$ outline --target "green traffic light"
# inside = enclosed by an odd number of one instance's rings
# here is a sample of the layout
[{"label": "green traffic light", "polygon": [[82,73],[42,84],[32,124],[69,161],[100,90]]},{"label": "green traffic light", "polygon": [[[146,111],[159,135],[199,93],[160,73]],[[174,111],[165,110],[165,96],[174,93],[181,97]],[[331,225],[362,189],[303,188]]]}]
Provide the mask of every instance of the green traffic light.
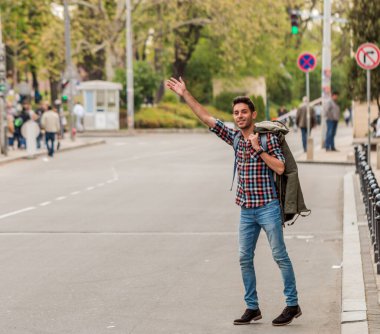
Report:
[{"label": "green traffic light", "polygon": [[68,98],[66,95],[63,95],[62,97],[62,101],[65,102],[67,102]]},{"label": "green traffic light", "polygon": [[291,34],[292,33],[294,35],[299,33],[299,29],[298,26],[292,26]]}]

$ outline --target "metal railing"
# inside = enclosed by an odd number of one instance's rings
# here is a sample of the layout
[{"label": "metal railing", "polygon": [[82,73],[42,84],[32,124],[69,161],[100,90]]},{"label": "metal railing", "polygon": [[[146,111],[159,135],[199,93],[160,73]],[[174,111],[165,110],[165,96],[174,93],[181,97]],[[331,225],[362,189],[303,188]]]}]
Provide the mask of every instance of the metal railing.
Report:
[{"label": "metal railing", "polygon": [[377,274],[380,274],[380,258],[379,254],[380,236],[380,188],[371,167],[368,163],[368,144],[363,144],[355,147],[355,158],[356,172],[359,176],[360,182],[360,186],[368,222],[370,237],[373,248],[375,265]]}]

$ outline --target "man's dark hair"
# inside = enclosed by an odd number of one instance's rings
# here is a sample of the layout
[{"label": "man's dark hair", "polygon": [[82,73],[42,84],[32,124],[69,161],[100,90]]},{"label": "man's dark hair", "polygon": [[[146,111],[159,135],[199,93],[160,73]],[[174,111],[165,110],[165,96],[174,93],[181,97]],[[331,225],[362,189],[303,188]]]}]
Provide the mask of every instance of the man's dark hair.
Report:
[{"label": "man's dark hair", "polygon": [[333,91],[332,95],[339,95],[339,92],[337,91]]},{"label": "man's dark hair", "polygon": [[239,103],[243,103],[247,104],[251,112],[255,112],[256,111],[255,106],[251,99],[249,97],[245,96],[238,96],[233,100],[232,107]]}]

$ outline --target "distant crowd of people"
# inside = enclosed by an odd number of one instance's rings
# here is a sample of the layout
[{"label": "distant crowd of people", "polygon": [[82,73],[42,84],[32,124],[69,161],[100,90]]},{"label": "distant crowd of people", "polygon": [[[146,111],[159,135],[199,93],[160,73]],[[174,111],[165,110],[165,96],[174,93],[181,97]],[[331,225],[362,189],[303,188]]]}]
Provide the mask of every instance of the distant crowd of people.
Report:
[{"label": "distant crowd of people", "polygon": [[[28,144],[38,149],[46,147],[50,157],[53,157],[54,151],[60,147],[60,139],[64,138],[68,123],[63,111],[62,105],[60,100],[56,100],[52,105],[45,101],[41,101],[36,109],[33,111],[30,101],[24,98],[21,102],[19,101],[13,103],[9,101],[6,102],[7,127],[8,147],[10,150],[21,149],[26,149]],[[83,131],[83,123],[84,109],[78,101],[73,109],[76,116],[76,126],[79,131]]]}]

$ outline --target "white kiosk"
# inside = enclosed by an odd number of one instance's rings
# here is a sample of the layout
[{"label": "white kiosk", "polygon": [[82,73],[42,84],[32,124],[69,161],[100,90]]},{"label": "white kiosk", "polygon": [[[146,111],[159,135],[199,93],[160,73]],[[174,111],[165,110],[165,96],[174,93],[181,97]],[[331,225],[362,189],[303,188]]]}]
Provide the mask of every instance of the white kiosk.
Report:
[{"label": "white kiosk", "polygon": [[85,130],[119,130],[119,92],[122,88],[122,84],[118,83],[97,80],[93,81],[86,81],[81,83],[77,88],[82,93],[85,112],[84,119],[84,126]]}]

